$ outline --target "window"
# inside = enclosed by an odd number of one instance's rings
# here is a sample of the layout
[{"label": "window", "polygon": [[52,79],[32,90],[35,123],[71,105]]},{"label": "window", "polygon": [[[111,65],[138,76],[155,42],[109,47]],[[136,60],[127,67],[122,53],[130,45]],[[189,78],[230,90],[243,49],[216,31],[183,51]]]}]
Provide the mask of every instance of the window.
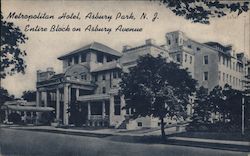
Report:
[{"label": "window", "polygon": [[198,47],[195,49],[198,51],[200,51],[200,48]]},{"label": "window", "polygon": [[86,62],[86,53],[85,53],[81,55],[81,62]]},{"label": "window", "polygon": [[190,56],[190,64],[192,64],[192,56]]},{"label": "window", "polygon": [[221,80],[221,72],[219,70],[218,75],[219,80]]},{"label": "window", "polygon": [[227,73],[226,76],[226,82],[228,82],[229,75]]},{"label": "window", "polygon": [[98,75],[94,75],[94,81],[97,82],[98,80]]},{"label": "window", "polygon": [[185,60],[183,61],[187,62],[187,54],[185,54]]},{"label": "window", "polygon": [[229,79],[230,84],[232,80],[232,76],[230,74]]},{"label": "window", "polygon": [[72,58],[69,58],[68,61],[68,66],[70,66],[72,62]]},{"label": "window", "polygon": [[223,73],[223,81],[225,81],[225,73]]},{"label": "window", "polygon": [[122,71],[118,71],[118,78],[121,78],[122,73],[120,72]]},{"label": "window", "polygon": [[204,56],[204,64],[208,64],[208,56],[206,56],[208,55]]},{"label": "window", "polygon": [[203,77],[204,81],[207,81],[208,79],[208,72],[204,72],[204,76]]},{"label": "window", "polygon": [[103,57],[104,57],[102,53],[98,53],[100,54],[97,54],[97,62],[102,63],[103,63]]},{"label": "window", "polygon": [[104,73],[102,76],[102,80],[106,80],[106,75]]},{"label": "window", "polygon": [[74,64],[78,64],[79,63],[79,59],[78,56],[74,56]]},{"label": "window", "polygon": [[112,60],[113,59],[109,56],[107,56],[107,62],[111,62]]},{"label": "window", "polygon": [[82,74],[81,77],[82,80],[87,80],[87,75],[86,74]]},{"label": "window", "polygon": [[121,103],[120,96],[114,96],[114,114],[116,115],[120,115],[121,113]]},{"label": "window", "polygon": [[178,42],[178,38],[177,37],[175,41],[176,41],[177,44]]},{"label": "window", "polygon": [[106,88],[104,86],[102,89],[102,93],[105,94],[106,92]]},{"label": "window", "polygon": [[115,70],[113,73],[113,78],[116,79],[117,77],[117,72]]},{"label": "window", "polygon": [[187,47],[191,49],[193,47],[191,45],[187,45],[189,46]]},{"label": "window", "polygon": [[142,122],[138,122],[137,125],[138,123],[138,127],[142,127]]},{"label": "window", "polygon": [[225,65],[226,59],[225,61],[225,57],[223,57],[223,65]]},{"label": "window", "polygon": [[176,57],[177,62],[181,62],[181,55],[179,54],[177,54]]},{"label": "window", "polygon": [[171,44],[171,40],[169,38],[168,43],[170,46]]},{"label": "window", "polygon": [[221,56],[219,54],[219,62],[221,62]]}]

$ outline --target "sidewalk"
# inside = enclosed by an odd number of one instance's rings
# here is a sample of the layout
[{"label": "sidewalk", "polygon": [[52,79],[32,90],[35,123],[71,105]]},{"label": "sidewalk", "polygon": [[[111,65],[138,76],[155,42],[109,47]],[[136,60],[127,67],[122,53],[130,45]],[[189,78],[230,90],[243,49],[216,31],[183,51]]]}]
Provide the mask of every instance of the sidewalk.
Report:
[{"label": "sidewalk", "polygon": [[168,139],[176,140],[185,141],[199,142],[206,143],[210,143],[225,144],[235,145],[248,146],[250,149],[250,142],[242,141],[235,141],[223,140],[207,139],[192,138],[182,137],[169,137]]}]

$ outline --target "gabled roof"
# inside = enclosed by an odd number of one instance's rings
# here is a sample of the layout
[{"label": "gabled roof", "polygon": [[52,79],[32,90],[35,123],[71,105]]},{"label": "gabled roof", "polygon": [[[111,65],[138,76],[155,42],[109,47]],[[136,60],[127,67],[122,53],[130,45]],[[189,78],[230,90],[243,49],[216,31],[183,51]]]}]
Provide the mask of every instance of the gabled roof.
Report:
[{"label": "gabled roof", "polygon": [[69,53],[59,57],[58,59],[62,60],[63,59],[68,56],[84,51],[89,49],[94,50],[105,53],[109,54],[113,56],[120,57],[122,56],[122,53],[119,52],[103,44],[96,42],[92,42],[92,43],[85,46]]}]

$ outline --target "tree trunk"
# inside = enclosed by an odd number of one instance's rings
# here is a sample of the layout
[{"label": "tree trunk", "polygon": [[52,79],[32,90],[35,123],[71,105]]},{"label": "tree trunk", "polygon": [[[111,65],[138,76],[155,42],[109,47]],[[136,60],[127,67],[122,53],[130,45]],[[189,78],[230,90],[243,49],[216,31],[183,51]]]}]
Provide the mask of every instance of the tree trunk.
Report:
[{"label": "tree trunk", "polygon": [[160,118],[161,122],[161,132],[162,140],[165,141],[166,139],[165,131],[164,128],[165,130],[164,126],[165,128],[164,122],[164,118],[162,117]]}]

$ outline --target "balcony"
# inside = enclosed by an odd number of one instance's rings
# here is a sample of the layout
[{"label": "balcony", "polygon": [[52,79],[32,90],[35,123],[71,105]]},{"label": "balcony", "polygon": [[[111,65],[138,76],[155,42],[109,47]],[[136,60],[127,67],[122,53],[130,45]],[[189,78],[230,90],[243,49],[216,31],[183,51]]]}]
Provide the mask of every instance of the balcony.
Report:
[{"label": "balcony", "polygon": [[109,120],[109,116],[107,115],[104,116],[100,115],[90,115],[90,120]]}]

